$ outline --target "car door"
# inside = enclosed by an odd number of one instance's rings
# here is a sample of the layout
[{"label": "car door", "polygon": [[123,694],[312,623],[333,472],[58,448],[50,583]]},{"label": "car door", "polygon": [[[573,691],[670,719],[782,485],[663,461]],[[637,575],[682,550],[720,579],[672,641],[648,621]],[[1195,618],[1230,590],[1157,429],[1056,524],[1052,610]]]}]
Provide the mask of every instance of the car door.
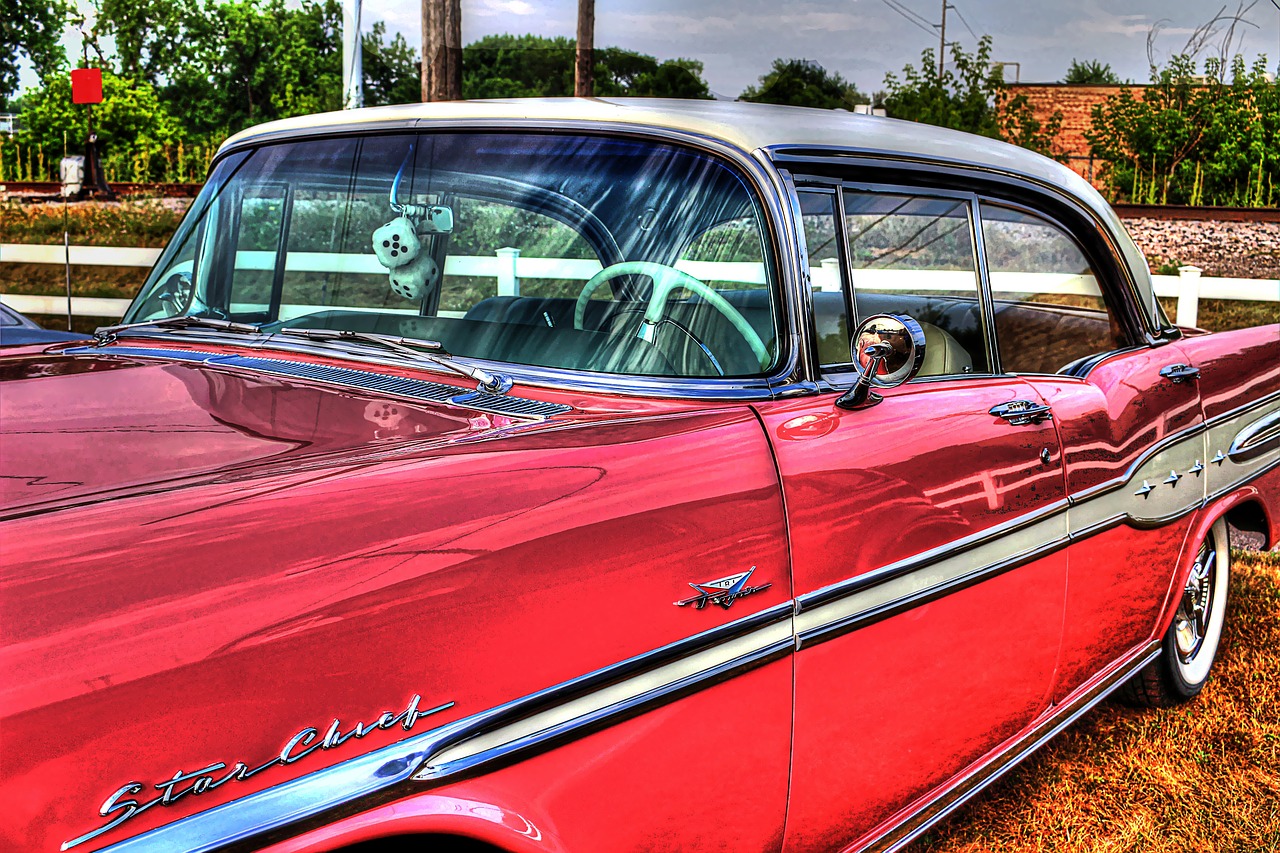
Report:
[{"label": "car door", "polygon": [[[798,195],[813,282],[814,347],[824,375],[821,394],[757,405],[778,461],[789,516],[795,591],[798,600],[793,771],[785,850],[832,849],[869,835],[908,803],[930,793],[1031,723],[1047,707],[1058,652],[1066,583],[1064,489],[1058,442],[1052,422],[1015,423],[991,413],[992,408],[1018,400],[1040,403],[1031,385],[1020,378],[995,375],[973,230],[976,200],[969,195],[849,185],[839,188],[803,187]],[[856,320],[877,313],[909,313],[924,325],[930,349],[920,378],[883,393],[883,402],[871,408],[845,411],[835,401],[852,380],[848,339]]]},{"label": "car door", "polygon": [[1196,381],[1184,374],[1190,358],[1176,342],[1150,347],[1125,319],[1126,288],[1118,264],[1047,213],[989,197],[980,203],[981,231],[994,300],[996,333],[1002,369],[1027,381],[1050,406],[1063,445],[1068,491],[1072,504],[1068,514],[1072,539],[1063,645],[1054,701],[1063,699],[1111,663],[1149,642],[1154,632],[1190,522],[1190,511],[1203,499],[1206,465],[1199,430],[1202,420]]}]

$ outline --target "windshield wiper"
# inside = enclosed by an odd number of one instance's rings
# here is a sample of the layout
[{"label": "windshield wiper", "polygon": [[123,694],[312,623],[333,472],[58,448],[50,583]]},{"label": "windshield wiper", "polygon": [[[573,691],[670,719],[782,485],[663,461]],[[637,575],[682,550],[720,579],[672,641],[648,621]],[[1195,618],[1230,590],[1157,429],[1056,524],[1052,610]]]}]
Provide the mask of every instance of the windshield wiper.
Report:
[{"label": "windshield wiper", "polygon": [[421,350],[433,350],[443,353],[444,349],[440,342],[423,339],[399,337],[367,332],[310,328],[282,328],[278,333],[323,342],[353,341],[377,345],[418,361],[424,361],[474,380],[478,383],[477,391],[494,394],[505,394],[514,383],[509,377],[457,362],[443,355]]},{"label": "windshield wiper", "polygon": [[259,335],[264,334],[259,326],[212,318],[208,318],[190,315],[180,315],[171,317],[112,326],[99,327],[94,333],[96,346],[104,346],[113,342],[121,332],[149,327],[172,328],[180,329],[193,327],[204,328],[236,333]]}]

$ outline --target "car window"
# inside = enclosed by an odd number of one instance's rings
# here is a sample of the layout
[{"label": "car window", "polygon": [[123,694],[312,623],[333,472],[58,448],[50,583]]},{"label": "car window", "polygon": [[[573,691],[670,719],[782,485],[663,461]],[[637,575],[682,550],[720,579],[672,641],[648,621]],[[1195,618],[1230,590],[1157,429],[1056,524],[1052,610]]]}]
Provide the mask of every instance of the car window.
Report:
[{"label": "car window", "polygon": [[856,320],[877,314],[907,314],[920,323],[926,335],[926,353],[920,376],[959,375],[990,372],[988,353],[968,200],[899,193],[847,190],[844,195],[845,227]]},{"label": "car window", "polygon": [[[484,299],[494,296],[529,296],[560,298],[577,298],[585,282],[602,269],[600,258],[580,233],[557,219],[534,211],[494,201],[464,198],[448,200],[455,213],[456,228],[448,237],[446,261],[441,286],[440,313],[456,312],[460,317]],[[598,297],[607,299],[609,291],[603,288]]]},{"label": "car window", "polygon": [[982,232],[994,302],[996,332],[1001,365],[1006,372],[1051,374],[1082,358],[1121,347],[1126,343],[1122,327],[1109,312],[1094,271],[1080,245],[1061,227],[1047,219],[1023,210],[983,201],[981,206]]},{"label": "car window", "polygon": [[852,314],[843,285],[839,247],[840,235],[837,225],[836,195],[832,192],[800,191],[798,195],[809,267],[816,342],[821,366],[827,367],[849,364],[851,355],[848,317]]},{"label": "car window", "polygon": [[777,362],[778,293],[762,205],[748,179],[727,161],[675,145],[568,133],[442,133],[365,135],[264,145],[214,175],[130,310],[128,320],[153,319],[187,312],[280,327],[324,328],[437,340],[452,356],[599,373],[681,377],[760,376]]}]

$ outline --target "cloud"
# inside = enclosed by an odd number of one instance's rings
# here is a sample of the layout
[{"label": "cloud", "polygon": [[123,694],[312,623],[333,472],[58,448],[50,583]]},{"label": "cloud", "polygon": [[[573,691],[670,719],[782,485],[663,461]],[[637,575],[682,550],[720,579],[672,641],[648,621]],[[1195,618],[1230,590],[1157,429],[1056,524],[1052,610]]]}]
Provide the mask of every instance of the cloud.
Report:
[{"label": "cloud", "polygon": [[537,12],[537,8],[525,0],[483,0],[468,10],[479,17],[494,17],[512,15],[521,17],[533,15]]}]

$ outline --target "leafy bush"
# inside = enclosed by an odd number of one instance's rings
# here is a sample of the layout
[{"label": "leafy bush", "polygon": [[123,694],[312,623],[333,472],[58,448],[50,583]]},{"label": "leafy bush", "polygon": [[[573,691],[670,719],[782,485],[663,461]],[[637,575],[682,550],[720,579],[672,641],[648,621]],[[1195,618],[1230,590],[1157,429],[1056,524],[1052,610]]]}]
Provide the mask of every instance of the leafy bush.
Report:
[{"label": "leafy bush", "polygon": [[1203,75],[1198,75],[1195,60],[1181,55],[1172,59],[1166,68],[1153,70],[1152,84],[1138,94],[1128,87],[1093,108],[1091,132],[1087,133],[1094,155],[1104,161],[1103,175],[1114,195],[1136,203],[1168,203],[1258,206],[1274,206],[1280,198],[1280,88],[1266,78],[1264,57],[1248,68],[1238,55],[1228,69],[1215,59],[1205,60]]}]

